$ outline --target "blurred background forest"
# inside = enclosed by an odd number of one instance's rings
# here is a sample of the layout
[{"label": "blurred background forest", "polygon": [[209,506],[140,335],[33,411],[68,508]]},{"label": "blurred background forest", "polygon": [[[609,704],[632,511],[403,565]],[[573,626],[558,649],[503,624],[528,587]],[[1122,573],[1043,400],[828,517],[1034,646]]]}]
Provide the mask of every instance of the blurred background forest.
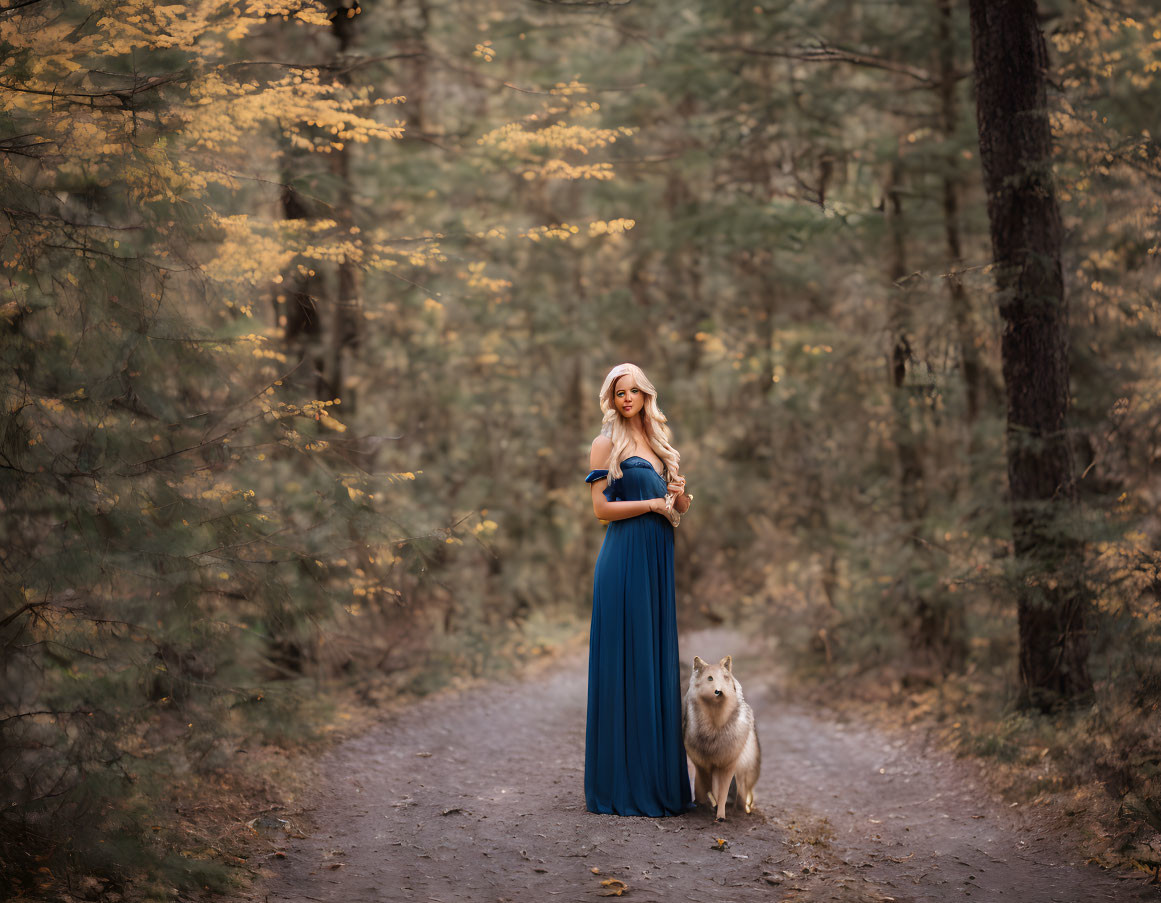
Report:
[{"label": "blurred background forest", "polygon": [[219,780],[254,741],[291,744],[328,718],[328,691],[425,693],[458,676],[498,674],[586,629],[600,529],[583,479],[600,418],[596,392],[611,365],[637,362],[657,385],[696,504],[677,531],[678,607],[687,624],[727,620],[772,633],[799,679],[888,698],[954,724],[963,751],[1036,766],[1053,791],[1097,787],[1121,856],[1155,867],[1147,840],[1161,828],[1158,638],[1161,460],[1159,272],[1161,16],[1144,3],[1040,2],[1051,63],[1048,96],[1071,333],[1069,434],[1081,500],[1071,528],[1083,539],[1093,703],[1061,717],[1018,706],[1016,582],[1005,451],[1005,392],[965,1],[853,4],[816,0],[501,3],[490,0],[203,0],[177,5],[101,0],[11,0],[0,10],[1,408],[0,881],[34,894],[83,872],[146,888],[225,887],[237,862],[218,849],[182,850],[168,795]]}]

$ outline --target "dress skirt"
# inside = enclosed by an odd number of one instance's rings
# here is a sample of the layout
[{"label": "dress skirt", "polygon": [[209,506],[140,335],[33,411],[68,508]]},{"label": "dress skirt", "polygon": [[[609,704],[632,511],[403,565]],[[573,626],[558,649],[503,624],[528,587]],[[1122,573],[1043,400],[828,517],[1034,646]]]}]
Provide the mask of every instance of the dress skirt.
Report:
[{"label": "dress skirt", "polygon": [[[674,528],[665,516],[653,512],[609,522],[594,571],[593,606],[590,633],[584,788],[587,808],[590,812],[654,817],[681,814],[693,806],[682,734],[680,672],[676,618],[674,567]],[[665,497],[666,481],[645,458],[633,456],[622,461],[622,478],[605,487],[604,494],[612,501]],[[607,478],[607,470],[593,470],[585,482]]]}]

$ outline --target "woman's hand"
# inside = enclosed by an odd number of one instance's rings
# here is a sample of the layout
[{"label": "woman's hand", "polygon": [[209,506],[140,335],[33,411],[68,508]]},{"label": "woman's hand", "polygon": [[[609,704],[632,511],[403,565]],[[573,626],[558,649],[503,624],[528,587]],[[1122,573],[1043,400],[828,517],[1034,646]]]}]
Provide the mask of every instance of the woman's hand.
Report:
[{"label": "woman's hand", "polygon": [[684,476],[678,476],[667,483],[667,489],[676,498],[684,494],[686,481]]}]

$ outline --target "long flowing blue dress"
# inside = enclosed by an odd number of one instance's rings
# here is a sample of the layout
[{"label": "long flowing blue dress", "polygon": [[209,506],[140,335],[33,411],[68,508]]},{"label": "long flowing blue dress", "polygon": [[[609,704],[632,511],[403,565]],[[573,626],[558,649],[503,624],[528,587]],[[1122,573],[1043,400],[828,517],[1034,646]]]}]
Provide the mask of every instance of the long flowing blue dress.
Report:
[{"label": "long flowing blue dress", "polygon": [[[676,618],[674,563],[674,528],[665,515],[651,512],[609,522],[595,566],[590,640],[584,786],[587,810],[598,813],[657,817],[683,813],[693,806],[681,726],[680,672]],[[632,456],[622,461],[622,478],[610,481],[603,491],[610,502],[665,497],[666,481],[646,458]],[[585,479],[590,483],[608,476],[608,470],[592,470]]]}]

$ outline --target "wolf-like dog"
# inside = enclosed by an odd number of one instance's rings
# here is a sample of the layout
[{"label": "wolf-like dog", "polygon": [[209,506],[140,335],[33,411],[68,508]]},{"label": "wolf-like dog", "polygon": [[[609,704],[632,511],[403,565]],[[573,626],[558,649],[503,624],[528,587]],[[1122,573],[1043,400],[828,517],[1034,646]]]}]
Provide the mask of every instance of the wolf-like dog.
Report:
[{"label": "wolf-like dog", "polygon": [[716,665],[711,665],[695,655],[688,688],[684,696],[682,724],[685,749],[695,768],[694,798],[699,804],[706,801],[716,808],[716,820],[725,821],[725,806],[732,779],[738,780],[735,807],[742,804],[747,814],[753,810],[754,788],[760,773],[761,753],[752,710],[743,697],[742,687],[731,671],[732,657],[728,654]]}]

